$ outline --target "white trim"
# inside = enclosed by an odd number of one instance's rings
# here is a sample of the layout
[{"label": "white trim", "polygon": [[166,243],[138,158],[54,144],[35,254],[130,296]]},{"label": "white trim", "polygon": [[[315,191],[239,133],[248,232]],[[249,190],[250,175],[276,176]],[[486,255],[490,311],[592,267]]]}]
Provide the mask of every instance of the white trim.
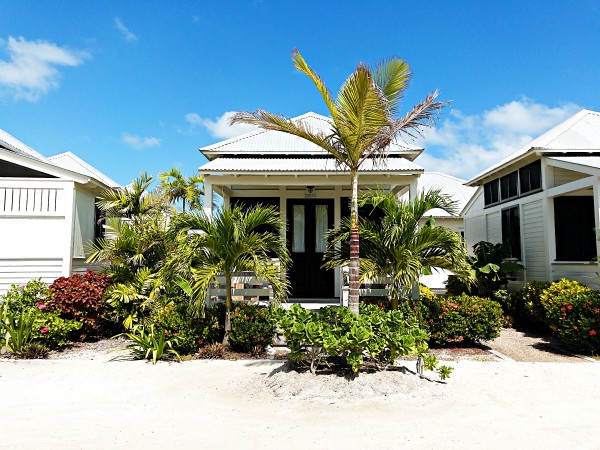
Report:
[{"label": "white trim", "polygon": [[573,181],[568,183],[564,184],[551,188],[546,191],[546,195],[549,197],[555,197],[563,195],[567,193],[575,191],[593,186],[596,177],[587,177],[582,179]]}]

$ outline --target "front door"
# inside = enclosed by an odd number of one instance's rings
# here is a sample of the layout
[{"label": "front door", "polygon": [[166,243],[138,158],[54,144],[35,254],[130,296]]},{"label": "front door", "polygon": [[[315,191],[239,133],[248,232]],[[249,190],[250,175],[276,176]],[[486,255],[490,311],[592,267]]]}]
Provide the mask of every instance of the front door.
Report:
[{"label": "front door", "polygon": [[333,226],[333,200],[288,200],[287,208],[288,226],[288,243],[292,260],[292,266],[289,272],[291,287],[291,297],[300,298],[334,298],[334,271],[322,269],[323,257],[326,247],[325,232]]}]

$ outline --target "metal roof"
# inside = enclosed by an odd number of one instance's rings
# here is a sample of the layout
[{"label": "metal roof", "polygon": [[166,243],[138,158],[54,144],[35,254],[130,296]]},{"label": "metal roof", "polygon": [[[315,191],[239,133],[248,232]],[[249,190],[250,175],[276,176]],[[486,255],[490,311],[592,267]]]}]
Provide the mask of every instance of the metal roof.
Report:
[{"label": "metal roof", "polygon": [[600,112],[583,109],[565,121],[543,134],[503,160],[482,172],[467,182],[470,185],[477,185],[484,178],[507,165],[533,152],[561,152],[568,153],[596,151],[600,152]]},{"label": "metal roof", "polygon": [[48,162],[48,159],[33,149],[12,136],[3,130],[0,129],[0,147],[2,147],[17,154],[45,162]]},{"label": "metal roof", "polygon": [[[300,155],[328,155],[326,151],[317,145],[299,137],[282,132],[261,129],[232,138],[199,149],[209,160],[221,155],[263,154]],[[300,121],[314,131],[320,131],[327,134],[331,133],[331,118],[310,112],[291,119],[295,121]],[[403,153],[412,160],[422,152],[423,148],[409,144],[398,138],[387,150],[391,153]]]},{"label": "metal roof", "polygon": [[47,158],[54,164],[66,169],[92,177],[106,185],[113,188],[119,187],[119,184],[71,152],[69,151]]},{"label": "metal roof", "polygon": [[[207,163],[198,169],[200,174],[223,173],[275,173],[282,172],[286,173],[295,172],[341,173],[349,171],[339,166],[333,157],[325,158],[258,158],[254,157],[242,158],[221,157]],[[360,172],[387,173],[392,172],[423,172],[423,168],[405,158],[399,157],[388,157],[385,161],[376,162],[369,160],[365,161],[361,167]]]},{"label": "metal roof", "polygon": [[456,202],[457,212],[456,216],[451,215],[445,211],[440,209],[435,209],[429,210],[426,214],[427,216],[442,217],[458,217],[458,213],[463,209],[472,197],[477,189],[476,187],[466,186],[464,180],[445,174],[438,172],[425,172],[418,178],[417,185],[419,191],[426,191],[434,189],[440,189],[442,194],[448,195]]}]

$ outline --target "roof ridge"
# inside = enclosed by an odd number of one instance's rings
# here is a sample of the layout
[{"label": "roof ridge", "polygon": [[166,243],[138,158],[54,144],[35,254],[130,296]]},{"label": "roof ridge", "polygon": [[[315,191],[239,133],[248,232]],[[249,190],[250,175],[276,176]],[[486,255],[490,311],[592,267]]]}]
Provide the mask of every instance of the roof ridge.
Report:
[{"label": "roof ridge", "polygon": [[545,147],[549,146],[551,142],[556,140],[563,135],[572,128],[590,113],[592,111],[582,109],[574,115],[568,119],[549,130],[541,136],[533,141],[532,140],[532,144],[535,140],[540,139],[545,135],[549,133],[559,127],[564,126],[564,127],[560,133],[555,135],[551,140],[546,143]]},{"label": "roof ridge", "polygon": [[436,171],[427,171],[423,174],[434,174],[442,176],[453,179],[462,183],[463,183],[467,182],[464,179],[447,174],[442,172]]}]

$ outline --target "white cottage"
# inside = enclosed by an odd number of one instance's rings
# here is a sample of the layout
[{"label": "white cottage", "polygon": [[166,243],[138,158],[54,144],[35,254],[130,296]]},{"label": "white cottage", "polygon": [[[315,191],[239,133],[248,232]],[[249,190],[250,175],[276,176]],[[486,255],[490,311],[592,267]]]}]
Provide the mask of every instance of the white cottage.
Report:
[{"label": "white cottage", "polygon": [[[292,290],[290,299],[296,301],[300,299],[343,299],[347,284],[340,270],[325,270],[321,268],[325,244],[324,233],[328,229],[338,225],[342,217],[349,216],[349,201],[351,192],[349,172],[339,167],[331,155],[316,145],[291,135],[276,131],[258,130],[199,149],[209,161],[198,170],[204,176],[205,205],[212,205],[214,191],[222,196],[225,205],[234,204],[253,205],[259,203],[274,205],[278,208],[283,220],[288,222],[287,239],[293,263],[289,273]],[[389,149],[387,162],[379,165],[367,160],[360,170],[359,189],[380,187],[385,190],[393,192],[400,198],[404,196],[413,196],[419,188],[419,178],[425,170],[412,161],[423,152],[422,148],[398,140]],[[314,130],[330,131],[330,118],[311,112],[292,119],[305,123]],[[211,214],[211,207],[207,206],[206,212]],[[374,291],[362,290],[367,295]]]},{"label": "white cottage", "polygon": [[465,221],[465,236],[469,246],[483,240],[495,243],[504,242],[509,244],[513,258],[522,261],[526,270],[519,276],[518,285],[534,280],[557,280],[563,277],[577,280],[596,287],[599,283],[597,258],[600,248],[593,229],[600,226],[600,112],[582,110],[564,122],[545,133],[504,160],[486,170],[469,181],[467,185],[477,187],[477,192],[461,213]]},{"label": "white cottage", "polygon": [[99,217],[95,202],[102,189],[117,188],[118,184],[70,152],[47,158],[0,129],[0,294],[5,293],[12,283],[23,284],[32,279],[41,277],[43,281],[50,283],[56,278],[86,271],[90,267],[85,262],[84,244],[98,236],[103,231],[97,221]]}]

